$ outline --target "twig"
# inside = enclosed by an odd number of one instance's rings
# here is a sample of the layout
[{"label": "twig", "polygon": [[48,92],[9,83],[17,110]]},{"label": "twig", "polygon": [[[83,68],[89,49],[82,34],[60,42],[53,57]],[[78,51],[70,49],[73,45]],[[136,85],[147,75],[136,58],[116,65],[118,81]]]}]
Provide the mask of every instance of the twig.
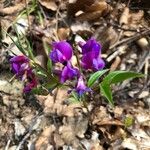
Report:
[{"label": "twig", "polygon": [[20,150],[21,148],[21,147],[30,136],[33,132],[34,130],[35,132],[38,128],[41,122],[42,121],[38,119],[40,119],[44,116],[42,115],[43,113],[42,111],[41,113],[36,115],[29,127],[28,130],[23,138],[17,147],[16,150]]},{"label": "twig", "polygon": [[106,60],[108,61],[106,62],[110,62],[115,58],[122,53],[124,53],[124,52],[127,47],[127,45],[122,46],[118,47],[116,51],[109,56]]},{"label": "twig", "polygon": [[5,150],[8,150],[9,148],[9,147],[11,140],[8,140],[7,144],[5,148]]},{"label": "twig", "polygon": [[147,35],[150,34],[150,29],[147,30],[142,32],[143,33],[138,33],[133,36],[129,38],[127,38],[117,42],[109,48],[110,50],[114,49],[114,48],[119,46],[123,44],[128,44],[141,38],[142,37]]},{"label": "twig", "polygon": [[16,150],[20,150],[22,145],[23,145],[23,144],[30,136],[32,132],[28,132],[24,137],[17,147]]},{"label": "twig", "polygon": [[128,29],[121,26],[117,24],[111,23],[110,22],[106,24],[109,26],[110,25],[119,29],[125,31],[137,32],[139,33],[141,32],[137,30],[139,29],[129,29],[128,27]]},{"label": "twig", "polygon": [[148,72],[149,62],[150,58],[146,59],[144,70],[145,78],[146,81],[148,77]]}]

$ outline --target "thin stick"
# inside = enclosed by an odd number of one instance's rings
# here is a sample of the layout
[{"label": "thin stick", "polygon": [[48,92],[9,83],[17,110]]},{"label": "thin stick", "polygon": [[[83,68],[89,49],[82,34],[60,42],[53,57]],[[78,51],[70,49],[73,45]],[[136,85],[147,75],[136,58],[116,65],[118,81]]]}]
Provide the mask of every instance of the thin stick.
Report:
[{"label": "thin stick", "polygon": [[5,148],[5,150],[8,150],[9,148],[9,147],[11,140],[8,140],[7,144]]},{"label": "thin stick", "polygon": [[127,38],[117,42],[109,48],[110,50],[114,49],[114,48],[119,46],[123,44],[128,44],[134,41],[139,39],[143,36],[145,36],[149,34],[150,34],[150,29],[146,30],[140,33],[138,33],[133,36],[129,38]]}]

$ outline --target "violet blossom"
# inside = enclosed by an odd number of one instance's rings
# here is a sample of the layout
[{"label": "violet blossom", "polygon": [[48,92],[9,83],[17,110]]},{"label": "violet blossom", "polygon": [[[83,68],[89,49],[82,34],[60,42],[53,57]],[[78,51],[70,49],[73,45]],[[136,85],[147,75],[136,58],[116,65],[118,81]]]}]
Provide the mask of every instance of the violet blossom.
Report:
[{"label": "violet blossom", "polygon": [[89,92],[92,90],[85,85],[85,84],[82,76],[80,76],[78,80],[77,85],[75,91],[79,94],[77,95],[82,96],[85,92]]},{"label": "violet blossom", "polygon": [[26,56],[22,55],[18,56],[14,56],[14,57],[10,59],[11,67],[11,68],[13,72],[17,77],[23,81],[27,82],[26,83],[23,91],[25,92],[25,93],[30,91],[35,87],[37,86],[37,80],[34,73],[33,72],[32,68],[30,67],[29,60]]},{"label": "violet blossom", "polygon": [[104,61],[99,56],[95,57],[95,53],[93,52],[88,52],[87,54],[83,55],[81,60],[81,64],[84,69],[90,69],[94,71],[97,71],[103,69],[105,65]]},{"label": "violet blossom", "polygon": [[16,76],[20,77],[21,76],[22,77],[25,72],[25,71],[29,69],[29,60],[26,56],[22,55],[18,56],[14,56],[14,57],[10,59],[11,67],[12,70],[15,75],[16,73]]},{"label": "violet blossom", "polygon": [[63,83],[67,80],[71,80],[79,75],[79,72],[77,68],[73,68],[70,62],[68,62],[66,66],[65,65],[61,73],[61,78],[60,76],[61,80],[60,78],[61,83]]},{"label": "violet blossom", "polygon": [[27,72],[27,76],[26,80],[27,80],[24,87],[23,91],[26,93],[30,92],[31,90],[37,86],[37,79],[35,75],[32,70],[30,70]]},{"label": "violet blossom", "polygon": [[73,51],[71,45],[65,41],[61,41],[59,42],[54,42],[52,45],[53,47],[51,52],[50,55],[51,60],[55,63],[59,62],[63,64],[67,64],[65,63],[70,60],[72,56]]},{"label": "violet blossom", "polygon": [[101,52],[101,45],[93,38],[89,39],[84,45],[82,42],[82,45],[80,45],[82,49],[82,53],[83,55],[81,60],[81,64],[84,69],[90,69],[94,71],[100,70],[104,68],[105,64],[103,60],[100,56]]}]

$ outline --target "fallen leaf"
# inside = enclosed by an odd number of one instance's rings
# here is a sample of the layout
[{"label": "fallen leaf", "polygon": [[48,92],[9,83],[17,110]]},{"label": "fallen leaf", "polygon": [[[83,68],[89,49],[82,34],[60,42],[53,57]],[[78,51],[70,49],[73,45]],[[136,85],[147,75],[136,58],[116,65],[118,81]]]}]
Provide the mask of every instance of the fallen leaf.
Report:
[{"label": "fallen leaf", "polygon": [[52,11],[56,11],[58,7],[55,2],[55,0],[39,0],[39,3],[46,8],[52,10]]},{"label": "fallen leaf", "polygon": [[45,127],[44,131],[42,132],[35,144],[35,149],[40,150],[42,146],[46,147],[50,144],[49,143],[51,136],[52,132],[56,131],[55,130],[55,127],[52,125],[48,127]]},{"label": "fallen leaf", "polygon": [[70,33],[70,29],[68,28],[59,28],[57,32],[58,36],[60,40],[66,40],[68,37]]},{"label": "fallen leaf", "polygon": [[129,8],[127,7],[125,7],[123,12],[121,16],[119,21],[120,25],[123,25],[128,24],[129,14]]},{"label": "fallen leaf", "polygon": [[[14,6],[10,6],[5,8],[0,9],[0,14],[5,15],[11,15],[17,13],[22,10],[26,7],[25,1],[23,0],[22,2],[18,3],[17,2]],[[27,2],[29,2],[28,0]]]},{"label": "fallen leaf", "polygon": [[100,2],[96,2],[89,7],[84,11],[85,12],[76,17],[78,19],[76,20],[82,21],[86,21],[84,20],[88,21],[91,21],[96,19],[102,16],[105,11],[106,14],[106,12],[108,13],[111,9],[111,7],[104,1]]},{"label": "fallen leaf", "polygon": [[72,2],[68,3],[67,10],[67,15],[70,19],[70,17],[74,17],[76,12],[78,12],[80,10],[84,11],[86,8],[93,4],[96,0],[78,0],[74,1],[70,1]]}]

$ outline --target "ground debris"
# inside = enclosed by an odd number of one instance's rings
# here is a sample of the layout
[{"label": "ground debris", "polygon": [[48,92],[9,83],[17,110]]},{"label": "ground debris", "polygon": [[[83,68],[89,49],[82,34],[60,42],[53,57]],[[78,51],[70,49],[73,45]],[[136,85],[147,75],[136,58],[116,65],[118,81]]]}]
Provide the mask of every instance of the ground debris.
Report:
[{"label": "ground debris", "polygon": [[[26,0],[16,0],[10,1],[6,0],[2,0],[0,7],[0,26],[3,30],[0,33],[1,42],[0,43],[0,132],[0,149],[13,150],[25,149],[38,150],[45,149],[52,150],[56,149],[71,150],[103,150],[107,149],[118,150],[124,149],[139,150],[146,150],[150,149],[150,90],[150,62],[150,13],[147,9],[148,2],[141,1],[137,0],[133,1],[89,0],[40,0],[36,1]],[[47,69],[47,63],[51,47],[50,43],[61,40],[65,40],[77,44],[93,37],[102,44],[102,58],[105,60],[106,68],[110,68],[110,70],[126,70],[140,72],[146,75],[144,78],[136,79],[122,83],[113,87],[115,106],[112,107],[98,94],[90,96],[85,108],[81,102],[72,102],[69,96],[70,88],[64,88],[56,89],[50,92],[48,90],[39,94],[25,94],[22,92],[23,88],[23,83],[18,81],[12,77],[9,61],[10,57],[17,55],[22,55],[10,37],[10,35],[15,42],[17,38],[15,27],[20,37],[19,39],[26,51],[30,49],[27,44],[26,39],[30,42],[34,50],[35,59],[36,63],[40,64],[43,68]],[[76,57],[71,60],[74,67],[78,64]],[[39,82],[43,82],[44,77],[41,77]],[[81,51],[80,46],[78,52],[80,57]],[[63,67],[58,64],[57,69]],[[50,47],[47,52],[47,46]]]}]

